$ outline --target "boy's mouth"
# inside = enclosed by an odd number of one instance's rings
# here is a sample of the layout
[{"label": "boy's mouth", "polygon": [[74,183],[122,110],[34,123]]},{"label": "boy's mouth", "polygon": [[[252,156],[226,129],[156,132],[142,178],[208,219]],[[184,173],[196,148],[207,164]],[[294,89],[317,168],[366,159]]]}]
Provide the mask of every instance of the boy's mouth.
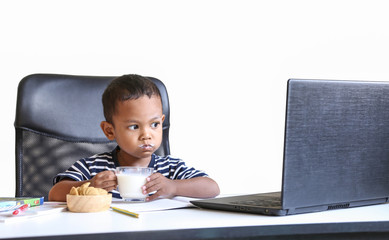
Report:
[{"label": "boy's mouth", "polygon": [[142,144],[138,146],[140,147],[138,148],[141,148],[143,150],[153,150],[153,149],[155,145],[156,144]]}]

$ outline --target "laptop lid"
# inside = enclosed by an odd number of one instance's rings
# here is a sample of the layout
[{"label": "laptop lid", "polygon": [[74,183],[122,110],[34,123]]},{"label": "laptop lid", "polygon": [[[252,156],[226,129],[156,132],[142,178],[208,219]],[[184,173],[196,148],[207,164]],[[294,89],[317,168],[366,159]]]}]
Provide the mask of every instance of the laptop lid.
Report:
[{"label": "laptop lid", "polygon": [[389,191],[389,82],[348,81],[325,80],[289,79],[288,85],[285,134],[282,190],[282,209],[288,209],[288,214],[316,211],[373,204],[388,201]]}]

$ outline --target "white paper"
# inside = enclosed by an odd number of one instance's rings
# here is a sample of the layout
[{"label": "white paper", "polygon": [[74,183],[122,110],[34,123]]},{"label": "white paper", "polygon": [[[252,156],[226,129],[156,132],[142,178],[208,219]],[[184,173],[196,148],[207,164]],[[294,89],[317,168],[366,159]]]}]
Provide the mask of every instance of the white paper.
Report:
[{"label": "white paper", "polygon": [[0,223],[2,222],[4,223],[21,221],[40,216],[49,214],[58,213],[66,210],[67,206],[66,207],[66,203],[58,204],[46,204],[46,203],[43,205],[32,207],[24,211],[17,215],[13,215],[13,211],[3,212],[0,213]]},{"label": "white paper", "polygon": [[176,197],[172,199],[158,199],[148,202],[126,202],[120,199],[119,200],[115,199],[113,199],[111,206],[127,210],[128,211],[137,213],[142,212],[160,211],[173,209],[184,208],[195,207],[194,205],[190,203],[191,200],[195,200],[192,198],[180,197]]}]

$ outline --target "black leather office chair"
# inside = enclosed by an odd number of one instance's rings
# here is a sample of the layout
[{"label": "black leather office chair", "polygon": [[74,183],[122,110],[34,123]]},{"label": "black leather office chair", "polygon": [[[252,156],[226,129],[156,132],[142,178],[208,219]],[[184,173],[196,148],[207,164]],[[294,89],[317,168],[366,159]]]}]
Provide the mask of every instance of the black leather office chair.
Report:
[{"label": "black leather office chair", "polygon": [[[94,154],[106,151],[112,151],[116,145],[115,141],[111,143],[105,136],[100,128],[100,122],[104,120],[101,97],[106,87],[114,77],[61,75],[57,74],[33,74],[21,79],[18,89],[15,125],[16,135],[16,197],[31,196],[44,196],[47,201],[48,193],[52,186],[53,177],[58,173],[66,170],[76,161],[84,157],[88,157]],[[163,156],[170,154],[169,139],[169,104],[167,92],[163,83],[158,79],[149,77],[158,87],[162,96],[163,112],[166,116],[163,125],[163,140],[161,146],[156,153]]]}]

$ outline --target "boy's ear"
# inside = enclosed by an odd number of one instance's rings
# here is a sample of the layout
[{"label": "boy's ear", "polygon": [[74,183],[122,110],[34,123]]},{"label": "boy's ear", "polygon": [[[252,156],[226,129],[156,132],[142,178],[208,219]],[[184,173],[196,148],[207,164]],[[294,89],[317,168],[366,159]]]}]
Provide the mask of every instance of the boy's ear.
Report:
[{"label": "boy's ear", "polygon": [[112,141],[112,140],[116,140],[115,139],[114,129],[112,124],[106,121],[102,121],[100,125],[101,128],[107,138]]},{"label": "boy's ear", "polygon": [[165,115],[163,113],[162,117],[162,121],[163,123],[165,119]]}]

